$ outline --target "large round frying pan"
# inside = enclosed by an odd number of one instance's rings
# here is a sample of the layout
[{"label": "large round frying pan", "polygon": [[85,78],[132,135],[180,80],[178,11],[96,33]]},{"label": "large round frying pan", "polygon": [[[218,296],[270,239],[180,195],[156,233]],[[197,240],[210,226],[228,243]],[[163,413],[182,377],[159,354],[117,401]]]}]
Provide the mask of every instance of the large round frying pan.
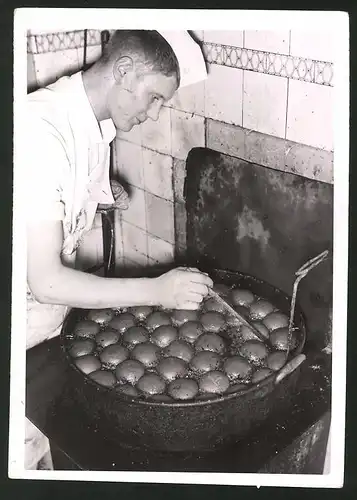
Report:
[{"label": "large round frying pan", "polygon": [[[295,359],[303,350],[306,334],[304,317],[297,303],[295,310],[295,324],[299,329],[298,345],[290,355],[288,365],[257,384],[243,391],[226,395],[214,400],[206,401],[168,403],[133,400],[129,397],[99,386],[80,371],[72,363],[66,349],[66,336],[71,333],[75,324],[86,315],[87,311],[76,309],[71,310],[65,321],[61,334],[62,351],[67,363],[71,363],[71,386],[73,394],[91,420],[105,431],[110,438],[121,444],[136,447],[148,447],[155,450],[168,451],[207,451],[233,442],[237,442],[264,421],[274,409],[286,407],[289,403],[299,376],[299,369],[287,370],[289,366],[293,367]],[[289,315],[291,298],[280,290],[254,277],[236,272],[221,270],[214,270],[210,274],[214,282],[249,289],[255,294],[269,300],[282,311]]]}]

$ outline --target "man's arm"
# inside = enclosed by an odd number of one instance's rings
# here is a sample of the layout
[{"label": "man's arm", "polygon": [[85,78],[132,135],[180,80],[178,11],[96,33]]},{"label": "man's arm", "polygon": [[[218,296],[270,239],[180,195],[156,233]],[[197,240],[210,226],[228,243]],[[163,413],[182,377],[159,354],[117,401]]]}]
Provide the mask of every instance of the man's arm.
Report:
[{"label": "man's arm", "polygon": [[28,284],[37,301],[44,303],[66,305],[71,307],[90,308],[125,307],[135,305],[161,305],[169,308],[196,309],[212,284],[211,279],[206,275],[195,270],[189,271],[181,268],[173,270],[157,278],[137,278],[133,279],[115,278],[103,278],[69,268],[63,265],[61,258],[61,252],[63,241],[62,221],[39,221],[37,222],[28,222],[27,241],[27,254]]}]

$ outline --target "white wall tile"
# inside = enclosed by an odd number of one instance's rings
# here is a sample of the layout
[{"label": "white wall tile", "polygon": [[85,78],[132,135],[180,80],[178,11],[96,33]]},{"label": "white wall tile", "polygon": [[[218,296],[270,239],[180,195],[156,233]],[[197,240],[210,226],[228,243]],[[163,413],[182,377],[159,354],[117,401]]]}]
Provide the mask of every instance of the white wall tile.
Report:
[{"label": "white wall tile", "polygon": [[210,118],[238,125],[242,125],[242,84],[243,70],[217,65],[210,64],[208,77],[205,83],[205,115]]},{"label": "white wall tile", "polygon": [[243,31],[217,30],[210,30],[208,31],[204,31],[204,41],[207,42],[234,46],[239,47],[243,47]]},{"label": "white wall tile", "polygon": [[34,61],[37,80],[40,86],[44,86],[54,82],[60,77],[70,75],[78,71],[79,71],[79,66],[78,53],[77,49],[68,49],[68,50],[38,54],[34,54]]},{"label": "white wall tile", "polygon": [[205,138],[204,119],[203,117],[172,109],[171,112],[172,136],[172,155],[176,158],[186,160],[188,152],[195,147],[203,147],[205,143]]},{"label": "white wall tile", "polygon": [[148,235],[148,254],[149,258],[159,263],[165,264],[166,263],[171,263],[174,259],[174,245],[163,240],[155,237],[151,235]]},{"label": "white wall tile", "polygon": [[53,61],[53,53],[46,53],[42,54],[34,54],[34,63],[36,74],[36,79],[39,87],[43,87],[49,84],[54,82],[56,79],[56,72],[54,68]]},{"label": "white wall tile", "polygon": [[291,44],[290,51],[291,55],[307,58],[325,61],[333,62],[334,58],[334,46],[336,41],[334,32],[322,31],[315,31],[313,32],[293,29],[291,32]]},{"label": "white wall tile", "polygon": [[[89,46],[87,47],[86,58],[86,65],[91,64],[97,61],[101,55],[102,54],[102,50],[100,45],[95,45],[97,46]],[[78,52],[79,65],[81,69],[83,66],[84,48],[82,47],[77,49],[79,51]]]},{"label": "white wall tile", "polygon": [[143,156],[143,162],[144,184],[146,190],[160,197],[173,201],[172,173],[173,167],[173,160],[171,156],[165,155],[143,148],[142,154]]},{"label": "white wall tile", "polygon": [[135,225],[146,231],[146,214],[145,195],[144,191],[136,187],[131,186],[130,200],[130,204],[128,209],[122,212],[122,220]]},{"label": "white wall tile", "polygon": [[285,78],[247,71],[244,75],[243,119],[243,127],[271,135],[281,137],[285,137],[286,114],[287,98],[287,79]]},{"label": "white wall tile", "polygon": [[139,145],[143,144],[142,143],[142,125],[135,125],[129,132],[125,132],[118,130],[116,136],[120,139],[125,139],[123,140]]},{"label": "white wall tile", "polygon": [[167,154],[171,154],[171,133],[170,112],[170,108],[164,106],[160,111],[159,120],[154,121],[149,118],[141,125],[142,141],[142,145],[149,148],[162,153]]},{"label": "white wall tile", "polygon": [[123,220],[122,225],[122,232],[123,242],[124,256],[129,258],[137,253],[147,255],[147,233],[141,229]]},{"label": "white wall tile", "polygon": [[184,87],[176,92],[173,97],[167,104],[169,106],[179,110],[194,113],[201,115],[204,115],[204,81]]},{"label": "white wall tile", "polygon": [[329,150],[333,150],[333,107],[332,96],[333,88],[330,87],[292,80],[289,82],[289,91],[287,121],[287,139],[319,148]]},{"label": "white wall tile", "polygon": [[36,69],[35,68],[34,62],[34,58],[33,54],[29,53],[27,55],[27,86],[28,88],[32,88],[37,87]]},{"label": "white wall tile", "polygon": [[289,30],[279,31],[253,30],[246,30],[244,33],[244,47],[263,51],[274,52],[284,54],[289,54]]},{"label": "white wall tile", "polygon": [[143,166],[142,147],[136,144],[117,139],[116,143],[115,154],[116,160],[117,172],[121,175],[131,184],[137,187],[144,188]]}]

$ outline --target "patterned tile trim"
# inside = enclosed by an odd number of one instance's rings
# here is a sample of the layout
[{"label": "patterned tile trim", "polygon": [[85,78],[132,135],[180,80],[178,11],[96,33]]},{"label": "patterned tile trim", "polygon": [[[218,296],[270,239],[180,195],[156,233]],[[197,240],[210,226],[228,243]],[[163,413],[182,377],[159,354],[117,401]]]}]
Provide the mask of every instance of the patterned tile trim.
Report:
[{"label": "patterned tile trim", "polygon": [[[70,49],[80,48],[84,46],[84,30],[79,30],[77,31],[63,32],[50,34],[36,35],[31,35],[27,36],[27,52],[37,54],[59,51]],[[87,45],[90,46],[101,45],[101,30],[88,29],[87,32]],[[108,30],[110,34],[114,30]]]},{"label": "patterned tile trim", "polygon": [[333,76],[333,63],[274,53],[219,44],[204,42],[202,47],[205,58],[208,63],[222,65],[240,69],[279,76],[322,85],[333,86],[332,82]]}]

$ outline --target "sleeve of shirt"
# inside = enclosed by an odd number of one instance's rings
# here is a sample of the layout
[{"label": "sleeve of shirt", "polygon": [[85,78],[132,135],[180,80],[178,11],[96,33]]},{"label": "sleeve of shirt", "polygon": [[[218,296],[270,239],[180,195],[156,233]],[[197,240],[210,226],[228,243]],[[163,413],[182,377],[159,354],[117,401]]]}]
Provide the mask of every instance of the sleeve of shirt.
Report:
[{"label": "sleeve of shirt", "polygon": [[29,119],[26,135],[26,170],[27,174],[26,178],[27,208],[27,214],[30,219],[41,220],[64,220],[64,207],[62,195],[65,175],[69,170],[69,163],[61,137],[54,127],[47,121],[38,117]]}]

